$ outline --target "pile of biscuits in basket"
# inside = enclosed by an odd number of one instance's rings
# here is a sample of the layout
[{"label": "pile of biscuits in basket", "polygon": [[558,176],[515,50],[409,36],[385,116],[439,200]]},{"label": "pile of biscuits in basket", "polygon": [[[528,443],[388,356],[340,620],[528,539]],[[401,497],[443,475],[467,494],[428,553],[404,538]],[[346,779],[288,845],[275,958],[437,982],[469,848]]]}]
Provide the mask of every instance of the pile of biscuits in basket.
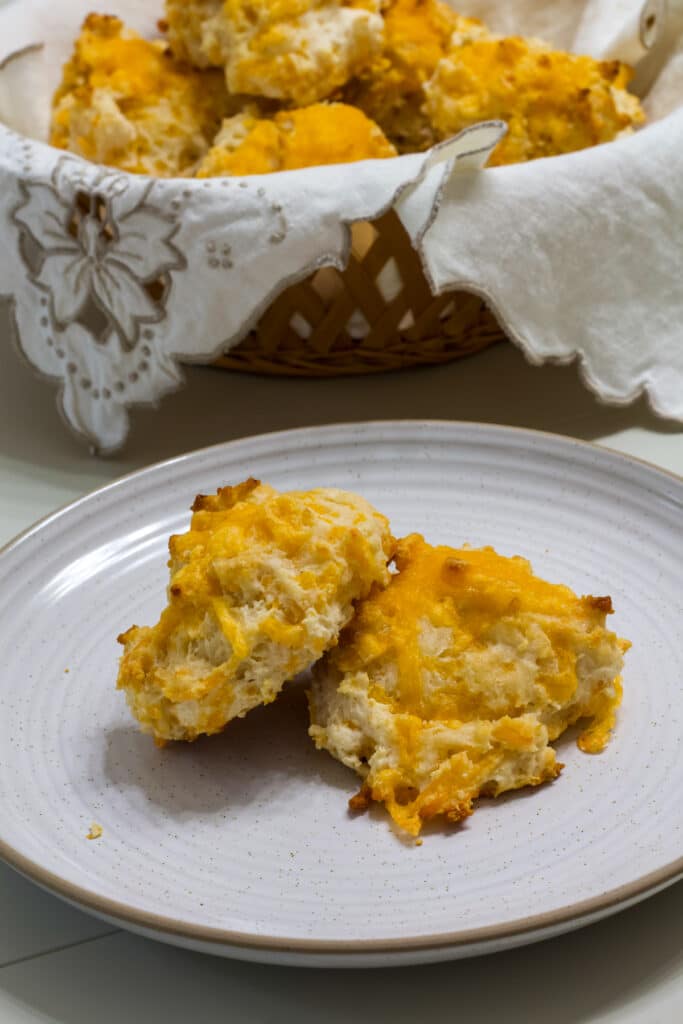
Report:
[{"label": "pile of biscuits in basket", "polygon": [[117,17],[92,13],[86,18],[54,98],[50,142],[99,163],[158,177],[248,175],[421,151],[477,122],[498,118],[507,122],[509,131],[491,156],[490,164],[507,164],[579,150],[626,134],[645,120],[638,99],[627,91],[632,69],[618,60],[603,61],[558,51],[538,39],[494,34],[481,21],[459,13],[442,0],[167,0],[157,40],[142,39]]}]

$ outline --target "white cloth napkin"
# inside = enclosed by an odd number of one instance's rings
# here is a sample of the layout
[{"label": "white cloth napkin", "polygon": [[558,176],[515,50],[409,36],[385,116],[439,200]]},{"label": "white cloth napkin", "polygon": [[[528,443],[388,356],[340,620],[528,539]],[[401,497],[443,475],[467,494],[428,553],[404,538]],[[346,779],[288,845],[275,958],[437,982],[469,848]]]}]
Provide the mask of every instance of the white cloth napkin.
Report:
[{"label": "white cloth napkin", "polygon": [[[8,0],[0,14],[0,80],[0,116],[14,131],[0,127],[0,229],[5,256],[0,274],[0,303],[11,307],[18,343],[31,364],[60,384],[60,404],[69,424],[101,451],[118,447],[126,437],[129,405],[153,401],[182,383],[181,361],[207,361],[242,338],[273,298],[286,286],[324,264],[345,265],[351,222],[375,218],[393,204],[406,226],[435,291],[463,286],[487,297],[507,332],[532,361],[580,359],[587,382],[605,401],[628,402],[644,390],[658,413],[683,420],[683,108],[683,61],[677,40],[683,0],[650,0],[506,0],[462,0],[458,10],[483,17],[498,31],[537,36],[605,58],[624,56],[635,62],[651,117],[659,120],[632,137],[571,155],[507,167],[481,170],[504,126],[485,124],[427,154],[248,178],[157,182],[100,168],[44,146],[50,98],[90,0]],[[107,10],[150,35],[162,5],[108,0]],[[79,196],[97,197],[74,235],[74,209]],[[99,205],[115,230],[104,239],[98,233],[94,208]],[[161,278],[164,292],[151,299],[144,282]]]},{"label": "white cloth napkin", "polygon": [[477,174],[454,173],[444,191],[438,215],[423,240],[423,256],[435,289],[457,285],[486,297],[512,339],[520,345],[531,362],[580,360],[585,381],[603,399],[617,403],[629,402],[645,391],[657,413],[683,421],[683,109],[629,138],[557,159],[541,160]]}]

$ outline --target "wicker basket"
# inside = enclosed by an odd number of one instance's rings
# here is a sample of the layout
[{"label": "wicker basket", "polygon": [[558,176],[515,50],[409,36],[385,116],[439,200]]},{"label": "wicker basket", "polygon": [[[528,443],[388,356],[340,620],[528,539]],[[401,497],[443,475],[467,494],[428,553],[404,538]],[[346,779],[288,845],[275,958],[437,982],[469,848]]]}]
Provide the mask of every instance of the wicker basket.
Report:
[{"label": "wicker basket", "polygon": [[398,216],[391,210],[376,221],[353,224],[351,256],[345,271],[326,266],[278,295],[252,332],[216,362],[219,366],[233,370],[295,376],[329,376],[373,373],[423,364],[442,363],[478,352],[505,337],[490,311],[480,298],[464,292],[450,292],[433,297],[420,261]]}]

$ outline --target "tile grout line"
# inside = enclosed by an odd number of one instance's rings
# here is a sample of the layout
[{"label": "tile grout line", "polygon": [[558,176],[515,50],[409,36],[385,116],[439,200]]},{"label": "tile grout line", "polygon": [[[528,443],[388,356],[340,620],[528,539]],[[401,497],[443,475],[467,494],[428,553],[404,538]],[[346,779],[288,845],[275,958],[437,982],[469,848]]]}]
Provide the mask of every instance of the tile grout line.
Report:
[{"label": "tile grout line", "polygon": [[16,958],[5,963],[0,964],[0,973],[6,968],[12,967],[29,961],[60,952],[121,933],[121,929],[113,929],[99,935],[86,938],[54,947],[34,954],[29,954]]}]

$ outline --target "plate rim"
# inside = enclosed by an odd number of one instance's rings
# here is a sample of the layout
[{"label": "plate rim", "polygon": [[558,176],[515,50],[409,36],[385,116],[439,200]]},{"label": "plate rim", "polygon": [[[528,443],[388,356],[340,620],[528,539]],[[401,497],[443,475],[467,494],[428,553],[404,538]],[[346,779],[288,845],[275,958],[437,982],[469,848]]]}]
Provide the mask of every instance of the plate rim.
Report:
[{"label": "plate rim", "polygon": [[[147,929],[165,936],[197,942],[207,945],[255,952],[316,954],[386,954],[434,951],[518,940],[524,936],[585,922],[646,897],[651,891],[668,887],[683,878],[683,855],[654,871],[595,896],[557,908],[506,922],[433,934],[379,939],[320,939],[276,936],[232,930],[211,925],[189,923],[181,919],[140,909],[131,904],[100,895],[92,890],[68,881],[20,852],[0,836],[0,858],[25,877],[68,902],[97,914],[140,929]],[[298,435],[330,435],[347,430],[438,427],[465,428],[486,434],[502,433],[544,438],[568,447],[597,452],[624,464],[641,466],[683,486],[683,476],[643,459],[594,442],[552,432],[501,424],[461,420],[427,419],[380,419],[305,426],[284,430],[262,432],[203,447],[147,465],[122,475],[43,516],[0,547],[0,559],[54,521],[76,510],[79,506],[140,477],[211,452],[238,447],[249,441],[285,439]]]}]

